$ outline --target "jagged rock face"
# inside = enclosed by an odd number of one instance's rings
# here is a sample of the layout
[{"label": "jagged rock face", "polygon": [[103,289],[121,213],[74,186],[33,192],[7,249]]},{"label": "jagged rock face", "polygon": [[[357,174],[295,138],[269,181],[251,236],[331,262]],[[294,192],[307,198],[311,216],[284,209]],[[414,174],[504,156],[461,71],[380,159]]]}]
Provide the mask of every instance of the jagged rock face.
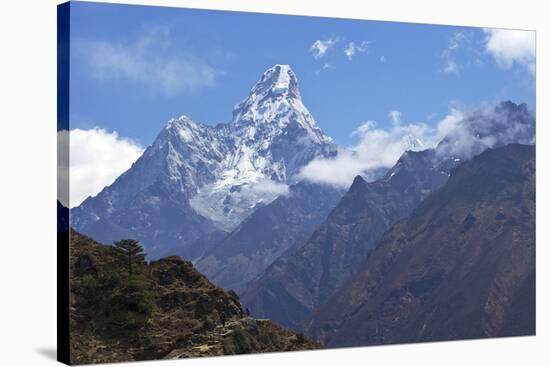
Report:
[{"label": "jagged rock face", "polygon": [[214,126],[198,123],[185,116],[170,121],[135,164],[112,184],[95,197],[86,199],[79,207],[72,210],[72,227],[108,243],[126,236],[141,239],[152,259],[168,248],[177,248],[186,255],[204,235],[216,230],[231,231],[259,205],[267,204],[288,190],[288,185],[296,184],[296,175],[302,167],[316,157],[330,157],[336,155],[336,146],[316,125],[314,120],[301,101],[297,78],[288,65],[276,65],[265,72],[248,97],[235,107],[233,122]]},{"label": "jagged rock face", "polygon": [[240,293],[244,285],[255,278],[284,253],[293,246],[300,244],[307,239],[318,226],[324,221],[343,195],[343,190],[329,186],[305,182],[301,182],[289,188],[289,193],[279,197],[271,203],[258,209],[241,223],[236,229],[215,246],[208,250],[204,254],[196,263],[197,268],[208,276],[212,281],[226,289],[233,289]]},{"label": "jagged rock face", "polygon": [[307,241],[291,249],[276,261],[256,280],[250,283],[242,294],[243,301],[255,315],[270,318],[288,327],[301,330],[302,323],[312,312],[338,289],[346,279],[357,271],[367,258],[386,230],[393,224],[410,213],[427,195],[444,184],[448,177],[448,173],[441,170],[441,165],[433,150],[420,152],[406,152],[393,168],[382,178],[369,184],[358,175],[349,190],[324,222]]},{"label": "jagged rock face", "polygon": [[317,349],[322,346],[300,335],[283,329],[269,320],[257,320],[244,316],[237,294],[217,287],[195,269],[191,263],[175,256],[165,258],[146,264],[135,264],[133,276],[129,276],[113,247],[102,245],[72,230],[70,235],[71,293],[71,320],[70,324],[71,360],[72,364],[107,363],[138,360],[183,358],[232,354]]},{"label": "jagged rock face", "polygon": [[314,314],[306,332],[330,346],[350,346],[525,335],[535,334],[535,146],[511,145],[485,152],[455,169],[445,187],[432,194],[405,220],[394,226],[386,235],[359,273]]},{"label": "jagged rock face", "polygon": [[265,205],[287,191],[287,185],[297,183],[297,175],[302,168],[314,158],[335,156],[337,147],[317,126],[313,118],[303,104],[299,92],[297,78],[288,65],[276,65],[264,73],[262,77],[251,91],[249,96],[234,108],[232,124],[220,125],[216,128],[231,146],[214,175],[218,178],[211,184],[199,189],[197,194],[191,200],[192,207],[199,213],[215,221],[222,230],[230,231],[249,215],[257,204]]}]

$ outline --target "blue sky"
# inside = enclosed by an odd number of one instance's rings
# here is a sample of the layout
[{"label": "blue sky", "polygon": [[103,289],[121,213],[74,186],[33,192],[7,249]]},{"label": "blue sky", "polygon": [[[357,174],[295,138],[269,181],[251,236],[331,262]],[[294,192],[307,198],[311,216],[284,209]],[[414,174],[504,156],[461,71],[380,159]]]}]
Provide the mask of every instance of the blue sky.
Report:
[{"label": "blue sky", "polygon": [[[353,144],[352,132],[365,121],[374,120],[379,128],[391,127],[390,111],[400,111],[403,120],[434,125],[448,114],[451,105],[473,106],[508,99],[534,106],[534,78],[531,59],[509,45],[496,43],[492,50],[488,46],[489,32],[476,28],[274,15],[76,2],[72,4],[71,33],[71,128],[90,129],[97,126],[134,140],[144,147],[150,144],[169,118],[185,114],[198,121],[211,124],[230,121],[233,106],[244,98],[265,69],[276,63],[290,64],[298,77],[304,102],[323,130],[343,146]],[[352,58],[344,52],[350,49],[350,41],[355,45],[355,53]],[[312,45],[331,46],[321,54]]]}]

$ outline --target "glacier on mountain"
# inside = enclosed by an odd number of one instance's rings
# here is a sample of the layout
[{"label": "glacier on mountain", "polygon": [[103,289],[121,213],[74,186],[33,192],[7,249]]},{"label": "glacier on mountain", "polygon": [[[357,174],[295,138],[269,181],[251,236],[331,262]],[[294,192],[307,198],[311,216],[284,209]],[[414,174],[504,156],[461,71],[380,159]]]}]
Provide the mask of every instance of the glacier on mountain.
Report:
[{"label": "glacier on mountain", "polygon": [[[95,197],[86,199],[81,206],[73,211],[73,225],[87,233],[101,230],[112,235],[97,237],[103,241],[121,235],[139,238],[141,233],[151,241],[162,241],[164,247],[180,247],[182,242],[201,239],[201,233],[215,230],[230,231],[259,206],[268,204],[277,197],[286,193],[289,186],[298,182],[298,172],[314,158],[330,158],[337,154],[336,144],[322,132],[302,101],[296,76],[290,66],[277,64],[265,71],[248,96],[234,107],[232,122],[211,126],[183,116],[169,121],[153,142],[131,168]],[[196,235],[186,236],[177,221],[193,220]],[[172,214],[170,226],[163,218],[164,212]],[[154,224],[158,221],[162,222],[163,230]],[[131,222],[124,216],[135,217]]]}]

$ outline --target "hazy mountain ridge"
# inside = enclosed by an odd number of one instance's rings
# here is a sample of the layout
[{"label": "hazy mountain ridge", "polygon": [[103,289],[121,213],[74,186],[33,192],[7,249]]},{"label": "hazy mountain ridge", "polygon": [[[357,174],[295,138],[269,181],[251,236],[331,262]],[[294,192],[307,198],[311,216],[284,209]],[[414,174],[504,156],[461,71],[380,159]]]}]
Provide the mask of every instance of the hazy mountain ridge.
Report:
[{"label": "hazy mountain ridge", "polygon": [[258,279],[254,281],[243,291],[242,298],[244,303],[252,309],[255,315],[271,318],[284,325],[297,329],[301,329],[301,324],[317,306],[336,291],[342,282],[358,270],[387,229],[393,224],[410,213],[418,203],[430,193],[445,183],[448,177],[447,172],[442,172],[437,163],[435,151],[429,150],[421,152],[407,152],[384,177],[372,183],[368,183],[358,175],[350,188],[322,225],[316,230],[308,240],[290,250],[271,265]]},{"label": "hazy mountain ridge", "polygon": [[245,284],[255,278],[280,256],[288,250],[306,240],[317,227],[322,223],[344,194],[344,190],[326,185],[305,182],[301,182],[290,187],[288,194],[279,197],[271,203],[258,209],[241,223],[234,231],[216,245],[210,248],[197,262],[197,267],[217,284],[225,288],[240,291]]},{"label": "hazy mountain ridge", "polygon": [[532,335],[535,331],[535,146],[510,145],[485,152],[455,168],[447,185],[432,194],[408,217],[391,229],[357,275],[348,282],[314,314],[307,328],[309,334],[331,346],[348,346],[521,335]]},{"label": "hazy mountain ridge", "polygon": [[[243,291],[242,299],[256,314],[271,318],[286,326],[301,329],[304,320],[342,285],[345,280],[359,269],[383,235],[393,224],[405,217],[432,192],[445,184],[451,171],[457,166],[490,147],[498,147],[514,142],[529,144],[534,143],[535,121],[524,103],[519,105],[506,101],[493,107],[477,110],[466,116],[448,131],[448,135],[434,148],[419,152],[405,152],[395,165],[384,177],[368,184],[358,176],[347,193],[327,219],[305,244],[295,247],[275,262]],[[361,187],[365,193],[360,195]]]}]

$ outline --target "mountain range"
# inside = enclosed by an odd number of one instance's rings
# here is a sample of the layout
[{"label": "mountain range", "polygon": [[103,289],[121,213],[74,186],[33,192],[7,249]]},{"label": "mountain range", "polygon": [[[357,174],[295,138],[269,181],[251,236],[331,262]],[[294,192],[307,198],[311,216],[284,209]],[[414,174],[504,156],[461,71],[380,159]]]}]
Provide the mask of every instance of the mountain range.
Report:
[{"label": "mountain range", "polygon": [[383,177],[373,182],[366,183],[360,176],[356,177],[351,187],[328,217],[307,241],[296,245],[281,257],[241,291],[242,300],[256,316],[270,318],[285,326],[302,331],[305,323],[316,309],[324,304],[351,276],[357,272],[378,245],[384,233],[400,220],[406,217],[432,192],[443,186],[454,168],[487,149],[488,142],[495,148],[515,142],[530,143],[534,138],[534,120],[524,104],[518,105],[511,102],[503,102],[488,110],[476,111],[460,122],[457,129],[449,133],[435,148],[417,152],[407,151]]},{"label": "mountain range", "polygon": [[[303,179],[300,173],[311,161],[337,158],[341,148],[322,132],[302,101],[296,76],[289,66],[277,64],[265,71],[247,97],[235,106],[231,122],[215,125],[199,123],[186,116],[170,120],[139,159],[111,185],[71,210],[71,228],[106,244],[122,238],[135,238],[143,244],[150,260],[178,255],[190,261],[218,287],[235,290],[254,317],[273,320],[284,327],[303,332],[329,346],[342,346],[475,337],[529,334],[533,332],[534,288],[534,161],[535,121],[526,105],[507,101],[473,111],[449,128],[436,146],[426,147],[413,135],[404,138],[409,146],[393,166],[358,176],[344,188]],[[476,277],[485,277],[478,287],[468,287]],[[452,309],[453,304],[464,306],[461,310]]]},{"label": "mountain range", "polygon": [[355,273],[367,258],[387,229],[392,225],[409,214],[427,195],[447,182],[448,174],[437,160],[434,149],[420,152],[406,152],[385,176],[370,184],[358,175],[350,188],[327,218],[307,240],[279,258],[256,280],[248,285],[242,296],[243,302],[259,317],[268,317],[288,327],[300,329],[300,324],[321,303],[333,294],[347,277]]},{"label": "mountain range", "polygon": [[535,147],[515,144],[487,151],[460,165],[453,171],[447,184],[427,197],[408,217],[391,228],[359,271],[310,318],[307,328],[308,333],[329,346],[345,346],[383,344],[506,336],[530,335],[535,333]]},{"label": "mountain range", "polygon": [[240,292],[246,284],[254,279],[278,258],[296,244],[306,240],[325,219],[344,194],[345,190],[331,186],[303,181],[290,187],[288,194],[279,197],[268,205],[259,208],[248,217],[232,232],[213,247],[206,250],[203,256],[197,260],[197,268],[222,287]]},{"label": "mountain range", "polygon": [[203,238],[217,231],[230,232],[258,207],[268,204],[280,195],[288,192],[288,186],[297,183],[297,173],[311,160],[321,157],[327,158],[336,155],[336,146],[330,138],[323,134],[302,102],[296,76],[288,65],[275,65],[264,73],[247,98],[235,106],[231,123],[212,126],[196,122],[185,116],[170,121],[137,161],[111,185],[102,190],[97,196],[88,198],[78,207],[72,210],[72,227],[101,241],[108,242],[124,237],[138,238],[146,247],[150,257],[159,257],[167,248],[174,249],[183,255],[197,254],[196,247],[201,245]]}]

